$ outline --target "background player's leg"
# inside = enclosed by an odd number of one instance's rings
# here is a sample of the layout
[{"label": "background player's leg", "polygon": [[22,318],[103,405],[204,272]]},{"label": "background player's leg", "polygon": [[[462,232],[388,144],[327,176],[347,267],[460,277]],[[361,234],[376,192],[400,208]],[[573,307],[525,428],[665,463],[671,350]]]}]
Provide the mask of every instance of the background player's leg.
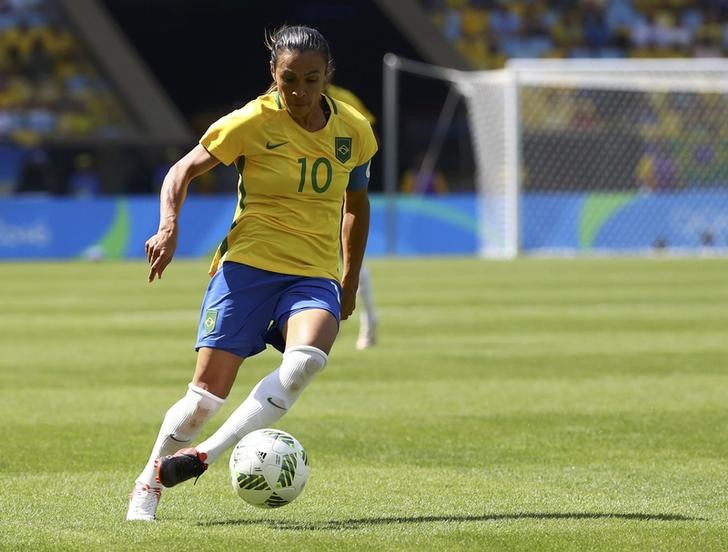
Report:
[{"label": "background player's leg", "polygon": [[375,344],[377,340],[377,329],[378,321],[374,303],[373,293],[370,274],[366,265],[362,265],[359,280],[359,287],[357,293],[357,306],[360,311],[360,325],[359,334],[356,345],[357,349],[365,349]]}]

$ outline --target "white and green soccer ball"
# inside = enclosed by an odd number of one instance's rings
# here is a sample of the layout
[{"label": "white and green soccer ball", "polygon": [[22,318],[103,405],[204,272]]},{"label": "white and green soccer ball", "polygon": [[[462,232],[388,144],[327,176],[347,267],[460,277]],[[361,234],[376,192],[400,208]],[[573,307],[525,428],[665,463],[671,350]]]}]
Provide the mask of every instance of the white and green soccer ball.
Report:
[{"label": "white and green soccer ball", "polygon": [[291,434],[275,429],[261,429],[250,433],[241,439],[232,452],[229,463],[232,484],[233,488],[241,498],[251,505],[262,508],[277,508],[290,503],[302,492],[309,475],[309,465],[307,453],[301,445]]}]

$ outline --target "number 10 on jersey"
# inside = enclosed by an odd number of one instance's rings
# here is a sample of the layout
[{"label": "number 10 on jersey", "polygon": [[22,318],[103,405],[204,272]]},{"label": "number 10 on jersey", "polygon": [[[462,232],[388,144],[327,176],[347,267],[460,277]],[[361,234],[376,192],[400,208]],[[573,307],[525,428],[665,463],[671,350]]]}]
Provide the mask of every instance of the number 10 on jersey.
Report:
[{"label": "number 10 on jersey", "polygon": [[[318,193],[324,193],[329,187],[331,183],[333,175],[333,170],[330,161],[324,157],[319,157],[312,163],[310,171],[310,183],[313,190]],[[298,192],[303,192],[305,188],[308,174],[307,167],[307,158],[303,157],[297,160],[301,167],[300,176],[300,180],[298,188]],[[320,169],[322,164],[325,169]]]}]

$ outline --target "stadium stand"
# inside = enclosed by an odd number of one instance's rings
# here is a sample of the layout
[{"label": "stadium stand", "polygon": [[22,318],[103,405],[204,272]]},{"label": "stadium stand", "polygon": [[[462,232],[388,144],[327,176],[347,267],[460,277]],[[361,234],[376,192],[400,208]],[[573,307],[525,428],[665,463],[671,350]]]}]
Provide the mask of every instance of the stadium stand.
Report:
[{"label": "stadium stand", "polygon": [[[728,54],[728,3],[723,0],[697,2],[688,0],[581,0],[509,2],[493,0],[422,0],[421,5],[428,11],[430,19],[476,69],[501,69],[510,58],[653,58],[719,57]],[[529,93],[528,101],[551,108],[531,111],[524,115],[523,128],[533,140],[540,136],[551,142],[555,131],[570,130],[575,138],[572,148],[589,149],[591,137],[608,134],[629,136],[635,143],[636,158],[633,178],[624,181],[644,191],[659,191],[691,186],[709,186],[720,180],[718,174],[727,161],[721,149],[713,145],[728,140],[728,125],[714,115],[720,111],[720,99],[710,94],[701,95],[676,93],[643,95],[633,110],[644,114],[637,120],[622,120],[609,109],[615,97],[594,90],[580,89],[551,91],[544,88]],[[538,179],[530,178],[539,171],[532,170],[524,182],[525,188],[534,188]]]},{"label": "stadium stand", "polygon": [[[153,76],[146,74],[132,49],[96,0],[0,0],[0,195],[23,192],[78,193],[154,193],[160,186],[160,175],[169,163],[169,148],[182,148],[195,140],[162,90],[155,89]],[[649,57],[706,57],[728,55],[728,0],[574,0],[511,2],[492,0],[403,0],[396,2],[377,2],[429,62],[465,69],[496,69],[512,58]],[[669,159],[675,141],[687,136],[675,136],[675,129],[688,127],[681,119],[686,101],[711,102],[709,95],[697,100],[678,96],[650,98],[652,116],[638,122],[646,144],[635,178],[645,190],[655,186],[656,172],[688,172],[709,183],[711,166],[720,162],[721,153],[705,146],[692,159]],[[558,96],[559,108],[532,115],[525,123],[527,131],[546,131],[559,125],[585,129],[613,128],[621,122],[607,119],[598,94],[575,90],[572,97]],[[425,149],[435,110],[419,111],[403,130],[412,143],[402,165],[412,165],[417,153]],[[451,191],[467,189],[470,171],[453,172],[470,166],[462,154],[445,152],[443,159]],[[702,143],[697,132],[728,135],[724,126],[710,120],[699,126],[691,120],[692,143]],[[447,145],[460,152],[465,133],[462,111],[458,112]],[[197,191],[218,192],[215,181],[200,183]],[[113,165],[133,166],[121,175]],[[661,187],[672,179],[660,177]],[[44,175],[32,182],[30,175]]]},{"label": "stadium stand", "polygon": [[702,1],[678,0],[579,0],[508,2],[492,0],[423,0],[422,5],[428,12],[431,20],[470,62],[474,68],[484,69],[501,68],[508,58],[550,58],[636,57],[640,58],[711,57],[728,54],[728,3],[723,0]]},{"label": "stadium stand", "polygon": [[[103,14],[83,0],[0,0],[0,167],[0,195],[19,193],[90,194],[94,193],[147,192],[151,190],[151,178],[144,178],[142,187],[118,180],[106,161],[113,157],[117,163],[119,155],[108,151],[120,144],[128,147],[122,157],[137,169],[144,166],[133,149],[148,146],[155,130],[150,128],[144,115],[144,104],[156,105],[139,85],[131,95],[107,69],[120,60],[118,53],[113,61],[109,59],[109,39],[114,33],[105,30],[105,41],[95,40],[92,27],[105,29]],[[178,136],[168,136],[166,142],[179,142],[188,139],[183,130]],[[72,15],[79,10],[96,20],[90,23]],[[175,109],[167,102],[158,112],[171,112]],[[127,62],[125,79],[136,71],[129,71]],[[165,122],[176,117],[174,113]]]},{"label": "stadium stand", "polygon": [[71,29],[56,4],[47,0],[1,0],[0,6],[0,84],[0,140],[25,145],[37,144],[41,139],[79,137],[117,137],[129,134],[133,126],[130,116]]}]

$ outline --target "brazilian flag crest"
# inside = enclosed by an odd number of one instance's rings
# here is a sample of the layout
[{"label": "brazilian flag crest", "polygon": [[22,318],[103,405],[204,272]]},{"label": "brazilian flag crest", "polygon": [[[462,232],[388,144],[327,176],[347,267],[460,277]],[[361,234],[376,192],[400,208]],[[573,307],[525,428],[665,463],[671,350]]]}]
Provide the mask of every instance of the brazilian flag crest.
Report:
[{"label": "brazilian flag crest", "polygon": [[209,335],[215,330],[218,314],[218,309],[207,309],[206,311],[204,320],[205,336]]},{"label": "brazilian flag crest", "polygon": [[351,158],[352,148],[352,137],[335,137],[335,153],[337,160],[343,163],[347,162]]}]

